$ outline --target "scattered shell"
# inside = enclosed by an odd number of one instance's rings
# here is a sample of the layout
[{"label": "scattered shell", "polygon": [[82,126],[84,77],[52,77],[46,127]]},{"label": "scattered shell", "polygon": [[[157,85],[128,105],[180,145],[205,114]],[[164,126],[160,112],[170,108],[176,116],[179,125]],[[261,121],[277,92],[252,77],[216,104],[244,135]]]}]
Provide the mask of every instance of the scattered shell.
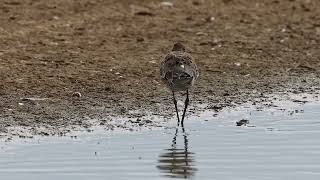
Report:
[{"label": "scattered shell", "polygon": [[173,3],[171,2],[163,1],[165,2],[161,2],[160,5],[160,6],[165,7],[173,7]]},{"label": "scattered shell", "polygon": [[196,35],[201,36],[207,36],[209,34],[202,32],[197,32]]},{"label": "scattered shell", "polygon": [[241,67],[241,63],[237,62],[238,63],[234,63],[235,65],[239,67],[240,65]]}]

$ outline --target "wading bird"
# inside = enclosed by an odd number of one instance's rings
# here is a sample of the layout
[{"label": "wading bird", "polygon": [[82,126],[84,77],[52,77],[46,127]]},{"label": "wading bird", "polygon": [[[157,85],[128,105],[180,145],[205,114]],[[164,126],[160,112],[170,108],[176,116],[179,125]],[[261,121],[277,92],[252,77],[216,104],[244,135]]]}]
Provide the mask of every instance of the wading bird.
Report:
[{"label": "wading bird", "polygon": [[179,127],[180,120],[177,106],[177,102],[175,96],[175,92],[186,91],[186,97],[184,105],[184,109],[181,121],[182,127],[184,123],[184,119],[187,107],[189,103],[189,90],[193,85],[195,81],[199,76],[199,72],[197,67],[191,55],[187,53],[185,47],[182,43],[178,42],[179,43],[175,43],[171,51],[161,60],[160,67],[160,73],[161,79],[168,87],[172,92],[174,105],[175,105],[176,114],[178,119],[178,125]]}]

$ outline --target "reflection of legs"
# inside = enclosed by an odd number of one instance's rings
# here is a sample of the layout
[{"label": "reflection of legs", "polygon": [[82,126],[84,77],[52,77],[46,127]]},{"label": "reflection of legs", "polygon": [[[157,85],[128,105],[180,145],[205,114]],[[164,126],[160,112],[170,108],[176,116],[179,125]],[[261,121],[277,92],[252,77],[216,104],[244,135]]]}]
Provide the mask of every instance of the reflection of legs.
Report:
[{"label": "reflection of legs", "polygon": [[[175,134],[173,138],[171,147],[172,147],[170,155],[172,158],[173,159],[171,160],[176,160],[175,153],[177,153],[177,142],[178,128],[176,128]],[[170,169],[170,172],[173,173],[174,173],[174,168]],[[174,161],[171,162],[173,162],[172,165],[172,166],[176,166],[175,165]]]},{"label": "reflection of legs", "polygon": [[184,119],[187,107],[189,103],[189,94],[187,89],[186,93],[187,91],[187,96],[185,101],[185,105],[182,118],[181,123],[182,128],[184,125],[183,126],[184,122]]},{"label": "reflection of legs", "polygon": [[184,149],[186,153],[187,155],[188,153],[187,154],[188,151],[188,140],[187,135],[185,131],[184,127],[182,127],[182,130],[184,138]]},{"label": "reflection of legs", "polygon": [[[183,126],[183,122],[182,124],[182,130],[184,138],[184,155],[185,155],[184,157],[185,167],[189,167],[189,162],[188,164],[189,159],[188,154],[189,153],[188,150],[188,141],[187,136],[185,132],[185,130]],[[188,172],[188,169],[185,169],[184,172],[185,176],[183,177],[185,178],[189,177],[187,175],[191,172]]]},{"label": "reflection of legs", "polygon": [[175,149],[176,147],[176,141],[178,132],[178,128],[176,128],[176,131],[174,137],[172,141],[172,148]]},{"label": "reflection of legs", "polygon": [[179,115],[177,105],[177,101],[176,101],[174,92],[172,90],[174,104],[175,106],[176,113],[178,121],[178,127],[180,122]]}]

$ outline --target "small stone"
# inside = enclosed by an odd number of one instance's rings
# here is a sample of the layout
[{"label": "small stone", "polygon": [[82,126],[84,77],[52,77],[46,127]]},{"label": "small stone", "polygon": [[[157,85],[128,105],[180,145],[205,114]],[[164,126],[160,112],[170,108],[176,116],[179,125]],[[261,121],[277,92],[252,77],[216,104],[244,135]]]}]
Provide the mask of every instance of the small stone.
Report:
[{"label": "small stone", "polygon": [[189,16],[185,18],[187,19],[185,20],[190,21],[194,19],[190,16]]},{"label": "small stone", "polygon": [[227,92],[222,95],[224,96],[229,96],[231,95]]},{"label": "small stone", "polygon": [[223,107],[222,106],[218,104],[219,105],[215,105],[207,108],[212,109],[217,112],[221,110],[222,110]]},{"label": "small stone", "polygon": [[71,95],[74,97],[76,97],[80,98],[82,96],[80,92],[75,92]]},{"label": "small stone", "polygon": [[45,132],[44,133],[43,131],[39,133],[40,135],[45,136],[49,136],[49,133]]},{"label": "small stone", "polygon": [[154,16],[154,14],[148,11],[139,11],[135,13],[135,15],[142,16]]},{"label": "small stone", "polygon": [[215,17],[208,17],[205,19],[207,22],[211,22],[215,20]]},{"label": "small stone", "polygon": [[213,47],[218,45],[218,43],[217,42],[209,41],[204,41],[206,42],[201,42],[199,45],[201,46],[208,45]]},{"label": "small stone", "polygon": [[127,111],[127,109],[123,107],[121,107],[120,110],[121,113],[126,113]]},{"label": "small stone", "polygon": [[201,3],[198,1],[193,1],[192,4],[196,6],[199,6]]},{"label": "small stone", "polygon": [[15,16],[11,16],[10,15],[9,20],[15,20],[17,18]]},{"label": "small stone", "polygon": [[150,120],[145,120],[145,123],[152,123],[152,121]]},{"label": "small stone", "polygon": [[144,40],[144,38],[140,37],[139,37],[135,40],[138,42],[143,42]]}]

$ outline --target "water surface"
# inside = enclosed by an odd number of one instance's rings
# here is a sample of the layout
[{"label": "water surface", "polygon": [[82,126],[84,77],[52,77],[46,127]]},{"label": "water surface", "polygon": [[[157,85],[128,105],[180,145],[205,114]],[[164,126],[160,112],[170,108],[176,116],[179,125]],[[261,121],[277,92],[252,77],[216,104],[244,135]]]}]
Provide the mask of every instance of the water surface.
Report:
[{"label": "water surface", "polygon": [[[98,131],[91,133],[80,133],[77,138],[63,137],[36,137],[31,140],[15,140],[11,142],[0,142],[0,169],[1,179],[9,180],[30,179],[55,180],[59,178],[72,180],[93,179],[116,180],[167,179],[180,178],[197,179],[242,180],[255,179],[263,180],[304,179],[311,180],[320,178],[320,145],[319,141],[320,133],[320,105],[316,103],[311,103],[301,106],[295,106],[282,111],[273,109],[266,111],[258,111],[251,108],[241,108],[237,110],[225,110],[216,117],[212,117],[212,113],[206,113],[198,117],[188,117],[185,122],[185,129],[174,127],[175,122],[168,123],[168,128],[150,131],[128,132],[108,132]],[[245,117],[250,120],[250,127],[238,127],[235,122]]]}]

